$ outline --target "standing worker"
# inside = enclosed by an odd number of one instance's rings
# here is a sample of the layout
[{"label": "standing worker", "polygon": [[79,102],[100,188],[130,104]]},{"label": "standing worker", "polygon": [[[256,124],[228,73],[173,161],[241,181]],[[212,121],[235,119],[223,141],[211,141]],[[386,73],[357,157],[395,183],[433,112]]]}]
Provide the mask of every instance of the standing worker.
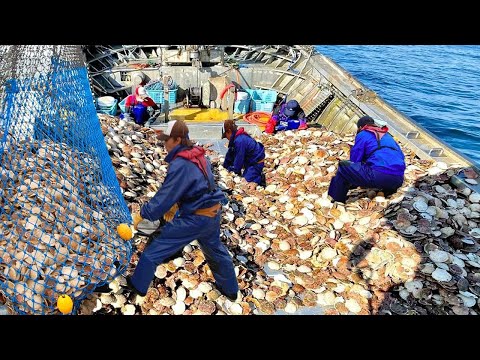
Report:
[{"label": "standing worker", "polygon": [[400,147],[389,133],[387,126],[380,127],[376,126],[373,119],[369,116],[364,116],[357,121],[357,133],[354,146],[350,149],[350,160],[344,160],[340,161],[336,175],[332,179],[329,188],[328,193],[334,201],[346,203],[348,190],[357,187],[382,189],[386,196],[393,194],[402,184],[404,180],[404,172],[406,168],[404,155]]},{"label": "standing worker", "polygon": [[127,279],[128,285],[141,296],[145,296],[150,283],[153,279],[156,267],[195,239],[198,241],[215,279],[217,287],[221,293],[233,301],[237,298],[238,286],[232,259],[226,248],[220,241],[221,202],[225,196],[215,183],[210,163],[205,157],[205,151],[202,147],[196,146],[188,139],[188,126],[181,120],[168,121],[168,128],[158,136],[159,140],[165,141],[164,145],[168,153],[165,160],[169,165],[165,179],[161,187],[150,201],[142,206],[139,213],[133,213],[134,228],[138,227],[139,222],[145,219],[152,221],[158,220],[177,203],[179,209],[177,215],[163,227],[162,231],[145,249],[132,276]]},{"label": "standing worker", "polygon": [[239,175],[244,177],[248,182],[252,182],[265,187],[265,177],[263,173],[265,154],[264,145],[253,139],[250,135],[246,133],[243,127],[238,128],[233,120],[225,120],[222,130],[222,137],[229,140],[228,148],[223,165],[227,170],[232,171]]}]

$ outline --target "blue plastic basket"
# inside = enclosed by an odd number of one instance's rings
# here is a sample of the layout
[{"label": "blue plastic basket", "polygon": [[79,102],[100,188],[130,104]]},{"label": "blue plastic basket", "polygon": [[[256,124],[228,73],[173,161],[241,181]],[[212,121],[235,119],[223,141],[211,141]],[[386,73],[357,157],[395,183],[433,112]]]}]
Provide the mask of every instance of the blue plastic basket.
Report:
[{"label": "blue plastic basket", "polygon": [[257,100],[253,100],[252,103],[252,111],[272,112],[275,104],[275,102],[264,102]]},{"label": "blue plastic basket", "polygon": [[278,94],[276,91],[270,90],[245,89],[247,90],[245,91],[249,93],[251,98],[255,101],[256,100],[263,102],[268,103],[272,102],[275,103]]},{"label": "blue plastic basket", "polygon": [[249,112],[250,108],[250,99],[246,99],[248,100],[239,100],[235,101],[234,108],[234,112],[237,113],[245,114]]},{"label": "blue plastic basket", "polygon": [[[146,91],[149,97],[151,97],[154,102],[163,106],[164,102],[164,90],[158,90],[146,89]],[[170,104],[176,103],[176,97],[178,88],[177,88],[173,90],[169,90],[168,100]]]}]

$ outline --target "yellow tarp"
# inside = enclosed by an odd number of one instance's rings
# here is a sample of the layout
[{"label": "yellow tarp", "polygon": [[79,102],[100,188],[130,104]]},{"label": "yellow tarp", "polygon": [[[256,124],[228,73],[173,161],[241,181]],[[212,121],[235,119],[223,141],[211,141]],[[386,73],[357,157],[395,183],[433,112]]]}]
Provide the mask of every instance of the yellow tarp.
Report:
[{"label": "yellow tarp", "polygon": [[[192,121],[210,122],[214,122],[223,121],[228,119],[228,112],[217,109],[211,109],[189,108],[178,108],[170,112],[169,117],[173,120],[183,120],[187,122]],[[235,119],[243,117],[243,114],[234,114]]]}]

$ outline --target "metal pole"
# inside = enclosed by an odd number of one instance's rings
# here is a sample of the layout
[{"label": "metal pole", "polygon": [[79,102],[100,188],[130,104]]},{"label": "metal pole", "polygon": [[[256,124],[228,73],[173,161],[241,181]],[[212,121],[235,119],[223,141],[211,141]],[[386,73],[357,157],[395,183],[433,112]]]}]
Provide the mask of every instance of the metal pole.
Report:
[{"label": "metal pole", "polygon": [[164,102],[163,107],[164,105],[165,122],[168,122],[169,120],[168,116],[169,112],[169,89],[168,82],[169,76],[165,76],[163,77],[164,93]]}]

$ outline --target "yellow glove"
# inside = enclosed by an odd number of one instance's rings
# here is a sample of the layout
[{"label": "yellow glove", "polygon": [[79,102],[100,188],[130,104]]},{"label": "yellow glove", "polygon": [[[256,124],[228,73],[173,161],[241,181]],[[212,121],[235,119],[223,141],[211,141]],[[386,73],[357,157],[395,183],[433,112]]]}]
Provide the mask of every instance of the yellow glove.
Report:
[{"label": "yellow glove", "polygon": [[132,214],[133,224],[134,228],[137,230],[138,225],[143,219],[140,214],[141,213],[136,212]]},{"label": "yellow glove", "polygon": [[165,221],[170,222],[172,221],[175,215],[179,208],[177,203],[175,203],[164,215],[163,217]]}]

